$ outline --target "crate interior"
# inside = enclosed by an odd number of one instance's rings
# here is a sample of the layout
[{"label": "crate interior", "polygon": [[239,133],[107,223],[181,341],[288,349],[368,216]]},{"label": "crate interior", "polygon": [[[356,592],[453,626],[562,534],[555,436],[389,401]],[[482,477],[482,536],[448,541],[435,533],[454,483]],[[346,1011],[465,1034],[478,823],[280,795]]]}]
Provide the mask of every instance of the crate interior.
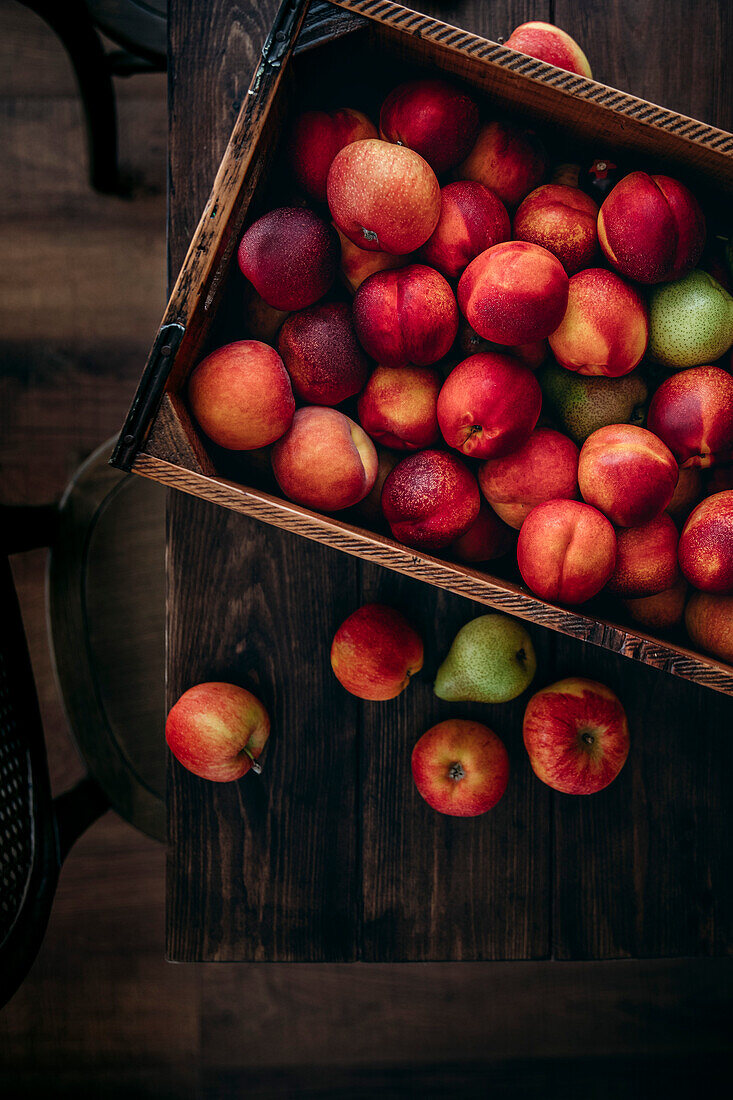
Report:
[{"label": "crate interior", "polygon": [[[380,104],[392,86],[414,77],[442,69],[467,86],[478,100],[484,118],[505,117],[535,128],[543,139],[552,165],[567,163],[589,163],[601,156],[612,160],[625,169],[666,170],[691,185],[706,210],[710,235],[730,208],[717,179],[694,163],[695,152],[680,145],[681,155],[673,158],[637,152],[639,126],[624,119],[619,131],[623,139],[612,142],[598,139],[597,107],[590,113],[582,103],[574,115],[569,114],[567,96],[535,96],[536,83],[511,73],[509,83],[496,77],[496,68],[473,59],[466,80],[465,60],[415,37],[400,34],[387,27],[370,24],[331,41],[310,47],[290,59],[277,95],[276,121],[260,139],[256,155],[259,174],[243,222],[245,227],[270,208],[302,202],[283,160],[288,118],[296,111],[313,107],[355,106],[377,121]],[[227,250],[224,270],[216,273],[222,285],[217,305],[200,324],[200,336],[179,354],[167,388],[185,432],[195,437],[195,449],[206,453],[211,470],[225,479],[281,497],[265,452],[235,453],[218,448],[196,430],[185,410],[186,377],[204,354],[228,342],[248,337],[242,311],[248,284],[238,269],[235,247]],[[639,632],[630,619],[624,620],[622,604],[600,596],[577,610],[582,614]],[[522,586],[515,555],[511,553],[477,568],[488,577]],[[363,529],[389,535],[388,528],[366,523],[356,507],[335,517]],[[682,628],[664,634],[666,641],[684,648],[690,644]],[[640,369],[655,385],[659,369],[645,362]],[[337,283],[328,297],[350,300],[349,292]],[[338,407],[356,420],[356,397]],[[453,364],[463,357],[458,350],[448,358]],[[601,113],[608,129],[608,111]],[[326,207],[318,211],[330,220]]]}]

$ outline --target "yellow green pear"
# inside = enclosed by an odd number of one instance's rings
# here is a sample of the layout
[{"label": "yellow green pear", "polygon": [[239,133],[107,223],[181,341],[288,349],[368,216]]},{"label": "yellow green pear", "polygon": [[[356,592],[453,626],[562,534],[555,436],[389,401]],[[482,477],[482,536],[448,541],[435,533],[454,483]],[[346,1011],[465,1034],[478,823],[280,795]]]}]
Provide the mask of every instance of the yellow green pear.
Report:
[{"label": "yellow green pear", "polygon": [[530,636],[520,622],[502,614],[494,613],[480,616],[469,622],[457,633],[450,650],[437,672],[433,691],[439,698],[449,701],[470,701],[490,703],[507,702],[519,696],[531,683],[536,671],[536,657]]}]

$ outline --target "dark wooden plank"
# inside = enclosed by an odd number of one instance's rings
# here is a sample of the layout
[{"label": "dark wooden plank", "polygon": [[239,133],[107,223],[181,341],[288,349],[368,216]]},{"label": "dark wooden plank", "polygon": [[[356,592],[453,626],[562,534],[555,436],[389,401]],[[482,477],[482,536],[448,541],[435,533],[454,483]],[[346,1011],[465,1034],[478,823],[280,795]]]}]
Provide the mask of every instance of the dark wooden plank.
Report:
[{"label": "dark wooden plank", "polygon": [[[360,747],[361,833],[364,912],[363,957],[372,961],[405,960],[541,958],[550,954],[550,792],[533,779],[519,734],[527,693],[511,703],[494,706],[443,702],[431,690],[435,673],[459,627],[488,609],[365,564],[362,570],[362,598],[402,607],[426,641],[425,667],[399,698],[387,704],[364,704]],[[410,758],[414,743],[431,725],[451,717],[472,717],[487,724],[505,741],[510,757],[510,781],[506,794],[492,812],[475,819],[452,818],[436,813],[420,798],[411,778]],[[553,641],[546,631],[532,631],[542,668],[552,661]]]},{"label": "dark wooden plank", "polygon": [[[588,647],[583,650],[558,637],[557,654],[562,674],[581,672],[611,685],[627,707],[633,745],[626,769],[612,787],[588,799],[555,796],[555,896],[554,951],[561,958],[703,954],[719,955],[730,951],[733,908],[725,842],[731,828],[729,790],[732,764],[726,741],[733,726],[732,699],[687,685]],[[625,0],[611,6],[595,1],[581,6],[566,0],[555,0],[555,22],[588,46],[589,60],[598,79],[729,129],[733,123],[733,98],[729,71],[713,71],[715,57],[722,56],[733,31],[733,8],[723,0],[708,5],[704,20],[690,19],[690,5],[678,0],[663,4],[664,34],[659,34],[660,5],[649,0]],[[695,73],[694,79],[680,81],[680,72]]]}]

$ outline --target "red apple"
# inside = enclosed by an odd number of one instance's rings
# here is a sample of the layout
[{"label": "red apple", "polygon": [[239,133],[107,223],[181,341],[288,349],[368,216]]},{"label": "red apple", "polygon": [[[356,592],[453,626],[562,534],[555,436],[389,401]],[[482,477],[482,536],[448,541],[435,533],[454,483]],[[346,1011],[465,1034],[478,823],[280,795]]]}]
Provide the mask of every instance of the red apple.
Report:
[{"label": "red apple", "polygon": [[406,82],[393,89],[383,103],[380,114],[380,133],[383,138],[414,150],[422,156],[437,174],[445,173],[457,165],[470,151],[477,135],[479,123],[478,107],[470,96],[444,80],[423,78]]},{"label": "red apple", "polygon": [[663,381],[653,396],[648,412],[647,427],[666,443],[682,467],[700,466],[705,467],[733,461],[733,378],[726,370],[715,366],[700,366],[680,371]]},{"label": "red apple", "polygon": [[386,478],[382,494],[382,510],[394,537],[405,545],[428,550],[435,550],[447,547],[466,532],[476,520],[480,505],[480,495],[476,479],[461,460],[450,454],[435,450],[424,450],[403,459]]},{"label": "red apple", "polygon": [[578,44],[569,34],[552,24],[539,21],[533,21],[522,24],[515,29],[503,45],[509,48],[518,51],[575,74],[592,78],[589,62]]},{"label": "red apple", "polygon": [[450,546],[452,556],[465,563],[478,563],[493,560],[504,555],[516,545],[516,532],[500,519],[490,506],[482,500],[478,516],[470,528]]},{"label": "red apple", "polygon": [[538,692],[530,699],[525,712],[523,727],[524,742],[535,774],[547,785],[560,792],[579,795],[596,793],[610,784],[621,771],[629,753],[629,731],[625,712],[617,696],[607,686],[582,678],[567,678]]},{"label": "red apple", "polygon": [[569,276],[589,266],[594,258],[598,245],[596,226],[598,211],[596,203],[579,188],[554,183],[544,185],[536,189],[525,198],[515,214],[513,225],[513,238],[543,246],[558,258]]},{"label": "red apple", "polygon": [[274,349],[259,341],[245,340],[225,345],[211,353],[196,366],[189,380],[188,393],[191,411],[202,429],[213,442],[224,448],[235,450],[254,450],[271,444],[285,433],[292,422],[295,406],[290,379],[281,358]]},{"label": "red apple", "polygon": [[333,220],[346,236],[365,250],[402,254],[414,251],[423,245],[435,229],[440,213],[440,188],[434,172],[423,158],[411,149],[376,139],[367,139],[349,144],[336,155],[329,171],[327,186],[327,198]]},{"label": "red apple", "polygon": [[481,253],[496,244],[509,240],[511,233],[511,225],[506,209],[497,197],[484,185],[475,181],[459,181],[448,184],[441,189],[441,207],[439,221],[433,233],[421,250],[421,257],[426,264],[436,268],[449,278],[458,278],[469,263]]},{"label": "red apple", "polygon": [[733,490],[727,490],[708,497],[698,504],[685,523],[680,538],[678,552],[680,568],[693,586],[703,591],[725,595],[733,594]]},{"label": "red apple", "polygon": [[334,282],[339,258],[338,239],[334,228],[308,209],[297,207],[284,207],[266,213],[246,230],[241,240],[238,253],[239,267],[268,305],[278,310],[293,310],[306,308],[324,296]]},{"label": "red apple", "polygon": [[393,699],[407,687],[411,676],[420,670],[423,664],[423,642],[419,635],[401,613],[389,606],[373,603],[358,608],[341,624],[333,639],[330,656],[333,672],[344,688],[352,694],[362,699],[376,701]]},{"label": "red apple", "polygon": [[619,377],[632,371],[640,362],[647,348],[648,338],[647,308],[637,289],[614,273],[600,268],[587,268],[570,277],[566,310],[559,324],[549,337],[550,346],[559,363],[566,368],[584,375]]},{"label": "red apple", "polygon": [[678,480],[678,466],[668,447],[650,431],[631,424],[613,424],[598,429],[591,434],[581,448],[578,471],[578,480],[583,499],[598,508],[617,526],[634,527],[646,523],[668,507]]},{"label": "red apple", "polygon": [[517,555],[519,570],[526,584],[539,598],[568,604],[580,604],[590,599],[602,589],[613,573],[616,555],[616,536],[611,523],[596,509],[580,501],[561,499],[542,503],[535,506],[524,521],[518,538]]},{"label": "red apple", "polygon": [[539,427],[534,430],[522,446],[503,457],[488,460],[480,468],[478,478],[483,495],[500,517],[513,528],[519,529],[532,508],[543,501],[561,499],[575,499],[578,495],[577,473],[579,452],[576,444],[566,436],[549,427]]},{"label": "red apple", "polygon": [[395,270],[378,272],[364,281],[356,292],[353,303],[353,322],[359,341],[370,356],[383,366],[402,367],[410,363],[421,366],[433,364],[446,355],[454,342],[458,328],[458,311],[453,291],[444,277],[438,271],[423,265],[414,264]]},{"label": "red apple", "polygon": [[319,202],[326,202],[326,183],[329,169],[336,154],[347,145],[357,140],[378,137],[376,127],[362,112],[349,108],[340,108],[333,110],[308,110],[298,116],[292,129],[288,151],[288,159],[298,184],[312,198]]},{"label": "red apple", "polygon": [[517,449],[527,441],[539,418],[542,400],[541,390],[533,372],[512,356],[490,353],[480,353],[465,359],[453,369],[444,383],[438,399],[437,414],[442,434],[449,445],[474,458],[497,458]]},{"label": "red apple", "polygon": [[461,719],[448,719],[432,727],[420,738],[413,749],[411,765],[414,782],[421,796],[434,810],[451,816],[472,817],[487,812],[501,799],[507,787],[509,772],[509,758],[504,744],[492,730],[479,722]]},{"label": "red apple", "polygon": [[261,767],[257,761],[269,737],[270,725],[268,713],[260,701],[246,689],[226,682],[205,682],[188,689],[173,706],[167,717],[165,735],[170,750],[182,765],[197,776],[217,782],[224,782],[239,779],[251,769],[260,773]]},{"label": "red apple", "polygon": [[506,207],[515,209],[523,199],[542,182],[547,166],[547,160],[543,146],[535,134],[511,124],[494,120],[481,127],[474,145],[467,157],[455,173],[459,179],[475,180],[482,183],[493,191]]},{"label": "red apple", "polygon": [[298,397],[309,404],[333,406],[360,392],[369,376],[370,365],[356,338],[349,305],[339,302],[327,302],[290,314],[280,329],[277,346]]},{"label": "red apple", "polygon": [[377,476],[378,462],[374,444],[361,427],[348,417],[333,408],[307,406],[296,410],[290,430],[274,445],[271,456],[273,472],[286,497],[308,507],[329,512],[351,507],[361,501],[370,491]]},{"label": "red apple", "polygon": [[458,284],[458,302],[462,312],[473,329],[483,338],[504,345],[521,345],[541,340],[553,333],[562,322],[568,302],[568,277],[558,258],[541,246],[520,241],[509,241],[492,246],[474,259],[465,270]]}]

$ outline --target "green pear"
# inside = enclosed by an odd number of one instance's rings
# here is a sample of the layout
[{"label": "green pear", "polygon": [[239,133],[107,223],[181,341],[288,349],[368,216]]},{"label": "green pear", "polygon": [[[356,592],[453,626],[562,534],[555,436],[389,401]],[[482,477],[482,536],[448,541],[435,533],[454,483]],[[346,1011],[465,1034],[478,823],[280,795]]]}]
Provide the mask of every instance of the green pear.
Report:
[{"label": "green pear", "polygon": [[645,416],[645,404],[648,398],[648,388],[643,378],[635,371],[619,378],[583,376],[550,362],[538,372],[537,376],[545,401],[566,432],[578,445],[582,445],[592,432],[607,425],[621,423],[642,424]]},{"label": "green pear", "polygon": [[532,681],[536,670],[536,657],[530,636],[519,621],[497,613],[480,616],[466,624],[457,634],[447,656],[438,670],[434,686],[435,695],[447,701],[471,701],[491,703],[507,702],[521,694]]},{"label": "green pear", "polygon": [[652,358],[662,365],[676,369],[712,363],[723,355],[733,343],[733,298],[708,272],[698,269],[681,279],[652,288],[649,297],[649,352]]}]

